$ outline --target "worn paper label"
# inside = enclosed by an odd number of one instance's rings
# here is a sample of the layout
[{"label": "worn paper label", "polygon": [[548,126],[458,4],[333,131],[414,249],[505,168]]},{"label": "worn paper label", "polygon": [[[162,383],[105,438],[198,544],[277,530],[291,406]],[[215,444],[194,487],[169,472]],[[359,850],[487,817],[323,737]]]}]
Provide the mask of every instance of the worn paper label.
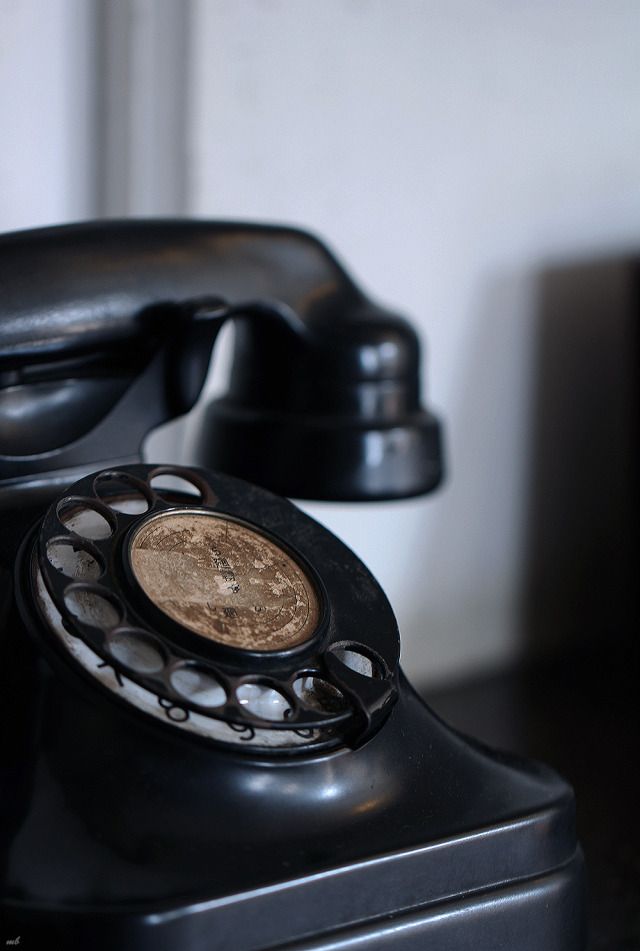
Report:
[{"label": "worn paper label", "polygon": [[182,512],[163,513],[144,523],[136,533],[130,545],[130,560],[135,578],[147,596],[172,619],[195,633],[226,645],[253,651],[286,650],[302,643],[313,634],[319,620],[319,603],[315,588],[299,564],[286,552],[265,536],[241,523],[206,512]]}]

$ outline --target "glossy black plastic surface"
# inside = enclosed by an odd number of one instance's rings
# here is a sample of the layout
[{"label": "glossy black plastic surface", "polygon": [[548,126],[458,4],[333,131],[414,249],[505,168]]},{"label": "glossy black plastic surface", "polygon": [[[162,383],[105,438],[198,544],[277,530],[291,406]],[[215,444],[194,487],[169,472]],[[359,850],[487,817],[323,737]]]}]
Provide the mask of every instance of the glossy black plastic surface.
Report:
[{"label": "glossy black plastic surface", "polygon": [[[0,715],[3,731],[2,892],[5,931],[41,944],[55,939],[72,948],[167,949],[257,951],[268,948],[415,948],[428,937],[440,949],[470,945],[485,951],[517,939],[522,949],[581,949],[583,868],[576,846],[572,792],[550,769],[482,748],[448,729],[401,679],[398,701],[383,726],[359,749],[281,759],[205,746],[104,695],[47,645],[42,627],[23,603],[28,630],[4,584],[7,612],[2,629]],[[24,513],[7,518],[2,546],[6,580],[24,531]],[[23,568],[17,560],[17,584]]]}]

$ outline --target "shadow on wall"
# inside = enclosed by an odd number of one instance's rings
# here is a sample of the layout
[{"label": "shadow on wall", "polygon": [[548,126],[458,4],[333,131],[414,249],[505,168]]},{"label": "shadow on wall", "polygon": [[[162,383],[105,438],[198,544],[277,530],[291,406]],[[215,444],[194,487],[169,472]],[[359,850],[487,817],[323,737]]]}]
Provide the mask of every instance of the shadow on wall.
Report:
[{"label": "shadow on wall", "polygon": [[[420,672],[437,669],[438,677],[422,673],[422,684],[461,681],[577,645],[594,647],[611,637],[617,651],[635,621],[634,476],[637,469],[634,426],[637,371],[637,326],[640,304],[640,256],[554,264],[495,276],[469,291],[469,301],[476,314],[457,370],[458,386],[444,415],[449,473],[446,486],[428,512],[428,532],[418,518],[406,545],[427,579],[417,602],[410,589],[396,603],[411,602],[413,614],[405,619],[402,630],[417,633],[403,645],[405,665]],[[447,657],[448,666],[438,665],[439,655]]]},{"label": "shadow on wall", "polygon": [[634,519],[637,466],[636,408],[638,363],[637,337],[640,314],[640,256],[554,266],[541,272],[533,347],[531,446],[523,552],[523,634],[528,648],[547,649],[563,646],[596,648],[610,638],[611,651],[623,651],[636,618],[637,524]]}]

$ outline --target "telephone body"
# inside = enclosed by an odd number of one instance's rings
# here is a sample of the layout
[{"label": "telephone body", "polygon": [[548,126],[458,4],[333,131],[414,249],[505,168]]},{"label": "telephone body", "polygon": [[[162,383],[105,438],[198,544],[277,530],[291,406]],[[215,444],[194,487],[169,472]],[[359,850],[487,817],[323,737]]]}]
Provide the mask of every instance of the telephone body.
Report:
[{"label": "telephone body", "polygon": [[[428,492],[441,478],[439,422],[419,403],[419,344],[410,324],[367,299],[320,240],[292,228],[200,221],[109,221],[37,230],[0,237],[0,652],[2,937],[29,947],[261,951],[265,949],[496,949],[566,951],[583,947],[583,862],[575,837],[573,792],[551,769],[487,749],[447,728],[412,690],[399,668],[399,635],[390,604],[364,564],[333,535],[283,497],[385,500]],[[189,412],[200,396],[218,331],[230,319],[237,328],[228,391],[205,408],[193,459],[185,465],[143,463],[140,444],[154,426]]]}]

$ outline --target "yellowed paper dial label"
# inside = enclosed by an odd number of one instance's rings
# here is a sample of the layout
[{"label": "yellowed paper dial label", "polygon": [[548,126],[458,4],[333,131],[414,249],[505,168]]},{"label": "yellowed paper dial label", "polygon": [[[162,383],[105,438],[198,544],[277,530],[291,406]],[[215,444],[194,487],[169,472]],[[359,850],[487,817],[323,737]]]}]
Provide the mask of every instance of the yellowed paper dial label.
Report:
[{"label": "yellowed paper dial label", "polygon": [[219,643],[246,650],[265,651],[286,650],[301,644],[313,635],[319,621],[319,600],[314,586],[300,565],[273,541],[245,524],[207,512],[182,511],[163,513],[148,520],[136,532],[130,544],[130,560],[136,581],[152,602],[172,619],[189,630]]}]

